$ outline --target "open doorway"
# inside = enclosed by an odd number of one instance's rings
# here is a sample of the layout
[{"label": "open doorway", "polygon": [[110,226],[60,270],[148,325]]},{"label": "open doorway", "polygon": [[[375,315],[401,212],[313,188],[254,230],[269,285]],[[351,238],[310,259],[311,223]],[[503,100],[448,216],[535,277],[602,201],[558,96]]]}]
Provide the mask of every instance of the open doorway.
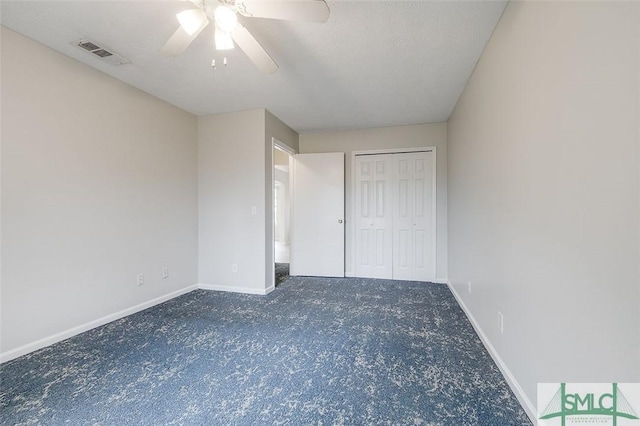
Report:
[{"label": "open doorway", "polygon": [[290,232],[291,210],[291,177],[290,173],[292,165],[292,154],[274,142],[273,155],[273,184],[273,202],[273,215],[274,221],[273,225],[275,270],[275,285],[279,284],[289,276],[290,252]]}]

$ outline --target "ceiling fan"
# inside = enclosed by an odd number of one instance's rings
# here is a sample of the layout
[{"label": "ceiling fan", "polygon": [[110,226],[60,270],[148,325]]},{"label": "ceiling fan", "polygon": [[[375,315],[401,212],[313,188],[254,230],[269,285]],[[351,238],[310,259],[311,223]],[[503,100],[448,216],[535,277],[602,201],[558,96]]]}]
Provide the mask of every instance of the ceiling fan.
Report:
[{"label": "ceiling fan", "polygon": [[162,53],[168,56],[179,56],[213,20],[214,26],[214,41],[216,50],[228,50],[234,48],[234,42],[263,73],[274,73],[279,67],[265,50],[247,29],[239,22],[238,15],[249,18],[253,17],[286,20],[317,22],[326,22],[330,12],[328,6],[324,0],[191,0],[197,8],[184,10],[176,15],[180,26],[161,49]]}]

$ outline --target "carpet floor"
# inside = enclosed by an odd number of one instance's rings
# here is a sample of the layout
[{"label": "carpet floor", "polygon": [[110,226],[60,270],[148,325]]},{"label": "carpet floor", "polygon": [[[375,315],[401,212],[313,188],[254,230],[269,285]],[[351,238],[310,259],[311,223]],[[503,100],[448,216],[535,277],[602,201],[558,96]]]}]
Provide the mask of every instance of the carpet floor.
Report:
[{"label": "carpet floor", "polygon": [[0,419],[2,424],[197,425],[486,425],[491,426],[532,425],[446,285],[351,278],[335,279],[288,277],[267,297],[198,290],[0,365]]},{"label": "carpet floor", "polygon": [[278,285],[283,281],[289,277],[289,263],[275,263],[275,284]]}]

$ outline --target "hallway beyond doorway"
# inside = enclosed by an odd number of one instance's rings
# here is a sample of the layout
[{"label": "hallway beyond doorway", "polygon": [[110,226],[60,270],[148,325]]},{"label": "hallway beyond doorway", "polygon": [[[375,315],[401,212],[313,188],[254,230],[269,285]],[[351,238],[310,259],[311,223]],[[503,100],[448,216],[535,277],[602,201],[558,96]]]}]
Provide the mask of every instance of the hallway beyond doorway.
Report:
[{"label": "hallway beyond doorway", "polygon": [[290,245],[279,241],[275,241],[275,263],[290,263]]}]

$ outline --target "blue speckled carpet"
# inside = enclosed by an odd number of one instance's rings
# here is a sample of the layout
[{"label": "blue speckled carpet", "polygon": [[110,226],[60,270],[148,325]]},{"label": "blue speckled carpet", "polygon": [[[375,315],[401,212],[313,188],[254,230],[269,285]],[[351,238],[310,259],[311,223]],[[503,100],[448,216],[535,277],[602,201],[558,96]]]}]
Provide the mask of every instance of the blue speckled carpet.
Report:
[{"label": "blue speckled carpet", "polygon": [[360,279],[333,279],[289,277],[269,296],[256,296],[198,290],[1,365],[0,406],[1,424],[200,425],[308,425],[312,424],[399,425],[527,425],[531,424],[446,286],[433,284]]}]

